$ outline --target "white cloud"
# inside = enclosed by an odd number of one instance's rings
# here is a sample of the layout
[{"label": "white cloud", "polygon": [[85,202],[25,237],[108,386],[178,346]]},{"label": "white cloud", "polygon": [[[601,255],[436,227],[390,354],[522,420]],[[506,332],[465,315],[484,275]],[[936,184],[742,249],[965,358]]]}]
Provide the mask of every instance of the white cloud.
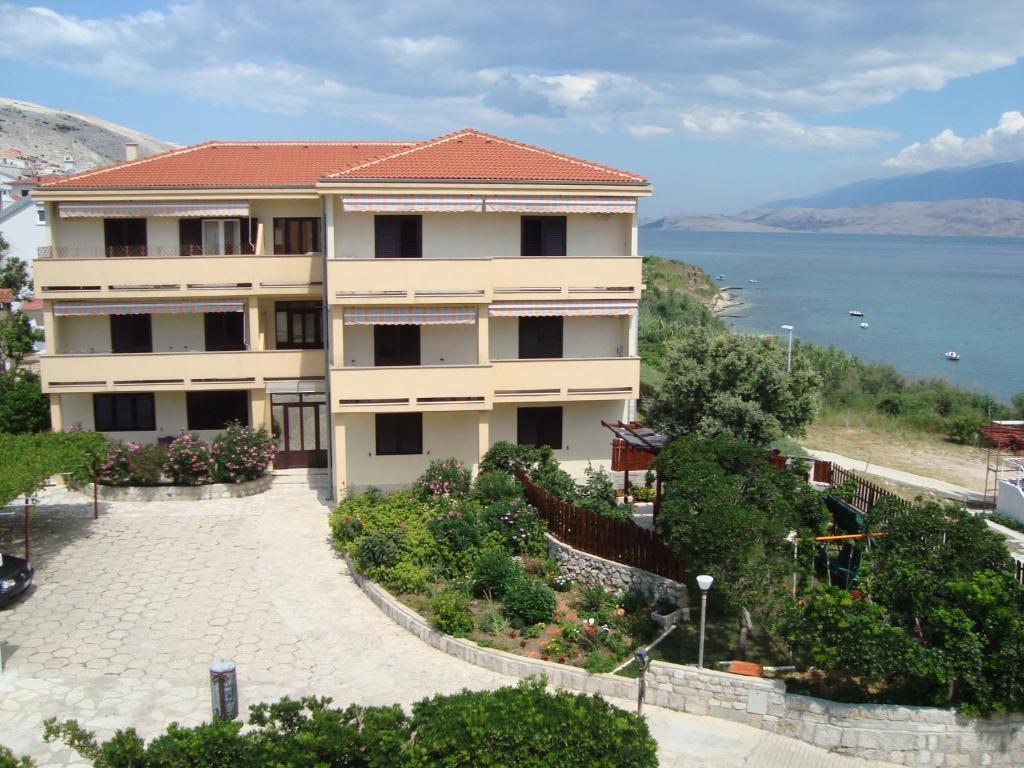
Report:
[{"label": "white cloud", "polygon": [[187,99],[287,114],[352,116],[404,127],[411,136],[425,132],[425,121],[445,127],[469,124],[495,129],[519,121],[556,130],[621,131],[638,138],[674,134],[763,142],[795,148],[863,148],[892,137],[886,130],[845,126],[835,114],[896,100],[910,89],[935,90],[958,78],[1008,65],[1024,55],[1024,36],[1019,34],[1019,0],[987,0],[964,14],[955,0],[756,0],[746,4],[624,4],[610,0],[526,0],[502,5],[416,0],[306,0],[301,15],[280,0],[248,0],[243,4],[191,0],[169,3],[164,10],[94,16],[0,2],[0,59],[17,60],[21,65],[66,71],[132,92],[169,91]]},{"label": "white cloud", "polygon": [[964,138],[947,129],[925,142],[916,142],[904,148],[896,155],[882,163],[889,168],[902,171],[922,171],[941,167],[966,165],[984,161],[994,161],[1002,159],[1013,159],[1024,156],[1024,115],[1019,111],[1004,112],[995,128],[988,129],[976,136]]},{"label": "white cloud", "polygon": [[783,146],[834,149],[868,147],[896,137],[890,132],[830,125],[819,126],[800,122],[783,113],[769,110],[746,111],[724,110],[701,110],[682,113],[678,123],[683,132],[708,138],[727,138],[743,141],[762,141]]}]

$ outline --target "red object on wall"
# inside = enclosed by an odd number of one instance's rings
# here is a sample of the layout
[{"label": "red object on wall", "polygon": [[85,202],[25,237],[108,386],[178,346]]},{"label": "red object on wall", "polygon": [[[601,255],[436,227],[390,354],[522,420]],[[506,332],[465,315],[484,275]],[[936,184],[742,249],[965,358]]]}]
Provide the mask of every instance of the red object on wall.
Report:
[{"label": "red object on wall", "polygon": [[629,471],[646,470],[656,458],[654,454],[632,447],[624,439],[616,438],[612,444],[612,471]]}]

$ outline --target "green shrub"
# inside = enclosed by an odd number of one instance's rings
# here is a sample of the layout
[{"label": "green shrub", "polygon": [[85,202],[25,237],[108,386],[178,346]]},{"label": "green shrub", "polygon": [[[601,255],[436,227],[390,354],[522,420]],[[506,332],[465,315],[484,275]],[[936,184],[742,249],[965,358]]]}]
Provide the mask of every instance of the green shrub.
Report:
[{"label": "green shrub", "polygon": [[208,446],[193,433],[183,430],[168,446],[165,472],[175,485],[194,486],[206,484],[212,482],[213,467]]},{"label": "green shrub", "polygon": [[557,461],[553,457],[539,464],[530,474],[531,480],[539,487],[547,491],[560,500],[572,503],[577,500],[577,487],[575,482],[569,474],[561,469]]},{"label": "green shrub", "polygon": [[478,475],[473,491],[473,497],[479,501],[482,505],[487,506],[495,502],[523,498],[523,488],[510,472],[494,470]]},{"label": "green shrub", "polygon": [[596,674],[601,673],[608,673],[614,670],[619,661],[606,650],[602,649],[596,649],[588,654],[584,663],[584,667],[588,672]]},{"label": "green shrub", "polygon": [[435,507],[436,512],[427,522],[427,526],[437,543],[452,553],[458,553],[478,547],[485,532],[481,524],[479,509],[475,502],[453,503],[449,501]]},{"label": "green shrub", "polygon": [[484,474],[494,471],[503,471],[509,474],[515,465],[520,465],[528,474],[539,465],[553,461],[553,453],[551,448],[547,446],[536,447],[525,445],[519,445],[500,440],[492,446],[485,454],[480,463],[480,473]]},{"label": "green shrub", "polygon": [[981,428],[984,424],[984,419],[972,414],[960,414],[950,419],[947,425],[946,434],[950,439],[962,444],[967,444],[976,442]]},{"label": "green shrub", "polygon": [[391,531],[372,531],[359,539],[357,549],[357,556],[359,564],[364,571],[380,568],[392,568],[399,562],[402,552],[402,533],[396,529]]},{"label": "green shrub", "polygon": [[511,625],[503,613],[499,605],[490,602],[484,610],[479,622],[479,627],[481,631],[489,634],[499,635],[503,635],[509,632]]},{"label": "green shrub", "polygon": [[363,529],[361,520],[350,515],[336,512],[330,516],[330,524],[333,536],[336,542],[346,544],[355,540],[361,533]]},{"label": "green shrub", "polygon": [[539,556],[546,551],[545,533],[547,528],[539,513],[522,498],[512,498],[493,502],[483,511],[483,524],[488,531],[495,533],[505,547],[514,553]]},{"label": "green shrub", "polygon": [[464,497],[469,493],[471,485],[471,474],[469,469],[464,467],[463,463],[454,458],[431,461],[424,473],[416,480],[413,487],[416,494],[421,500],[428,500],[432,498],[452,496],[458,498]]},{"label": "green shrub", "polygon": [[434,625],[440,631],[455,637],[464,637],[474,629],[475,621],[473,616],[468,607],[468,596],[459,589],[447,589],[435,595],[430,602],[431,617]]},{"label": "green shrub", "polygon": [[40,379],[38,375],[22,369],[12,371],[0,372],[0,432],[11,433],[37,432],[47,429],[50,423],[49,397],[42,393]]},{"label": "green shrub", "polygon": [[0,768],[34,768],[35,764],[30,758],[26,757],[17,758],[11,750],[0,744]]},{"label": "green shrub", "polygon": [[636,501],[647,502],[653,502],[656,498],[656,489],[651,487],[643,486],[631,488],[631,493]]},{"label": "green shrub", "polygon": [[490,692],[464,692],[451,696],[437,696],[414,705],[411,727],[417,735],[409,750],[412,765],[445,768],[480,765],[501,765],[533,768],[656,768],[658,764],[655,742],[642,718],[612,706],[600,697],[563,692],[546,693],[544,680],[523,681],[515,688],[505,688]]},{"label": "green shrub", "polygon": [[214,438],[210,452],[215,482],[230,483],[238,483],[254,480],[264,475],[267,468],[274,459],[275,451],[273,438],[265,426],[256,429],[233,422],[226,427],[224,432]]},{"label": "green shrub", "polygon": [[515,579],[506,585],[503,604],[506,615],[514,622],[522,626],[550,622],[553,618],[556,605],[555,593],[544,583],[538,579],[525,576]]},{"label": "green shrub", "polygon": [[575,504],[579,507],[607,517],[628,521],[632,520],[632,507],[618,504],[615,488],[607,471],[599,467],[595,469],[589,462],[585,471],[586,481],[578,489]]},{"label": "green shrub", "polygon": [[400,561],[394,566],[386,570],[383,577],[384,582],[390,589],[399,594],[420,594],[426,590],[428,582],[427,570],[409,561]]},{"label": "green shrub", "polygon": [[524,577],[522,566],[510,557],[505,550],[498,548],[489,548],[481,551],[477,559],[473,575],[475,587],[480,594],[490,594],[496,597],[504,595],[509,585],[514,581]]},{"label": "green shrub", "polygon": [[[64,742],[98,768],[205,768],[275,766],[294,768],[465,768],[469,766],[520,766],[524,768],[657,768],[656,745],[643,718],[614,707],[598,697],[564,692],[546,693],[544,680],[522,682],[518,687],[434,697],[414,704],[412,717],[407,719],[400,706],[331,708],[331,699],[311,697],[252,706],[246,728],[240,722],[223,720],[192,727],[169,726],[166,732],[147,743],[131,729],[116,732],[110,740],[101,743],[74,721],[45,723],[44,740]],[[1,768],[30,768],[30,760],[16,761],[0,748]]]},{"label": "green shrub", "polygon": [[[340,503],[330,517],[330,524],[336,543],[343,545],[373,532],[401,532],[401,559],[426,567],[436,555],[437,545],[425,522],[433,511],[430,506],[418,500],[407,490],[384,494],[378,490],[372,489],[367,492],[350,496]],[[357,542],[350,551],[357,552]]]}]

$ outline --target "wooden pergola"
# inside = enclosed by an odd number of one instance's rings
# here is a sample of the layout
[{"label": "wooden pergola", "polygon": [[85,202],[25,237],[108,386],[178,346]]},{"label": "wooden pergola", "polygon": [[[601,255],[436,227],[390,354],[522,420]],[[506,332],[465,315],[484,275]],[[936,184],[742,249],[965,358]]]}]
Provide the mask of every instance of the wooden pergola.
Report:
[{"label": "wooden pergola", "polygon": [[[629,488],[629,471],[647,471],[670,438],[639,422],[609,422],[602,420],[602,425],[610,430],[615,436],[612,443],[612,470],[624,472],[624,487]],[[661,475],[656,477],[656,491],[654,503],[654,516],[656,520],[660,508],[662,491]]]}]

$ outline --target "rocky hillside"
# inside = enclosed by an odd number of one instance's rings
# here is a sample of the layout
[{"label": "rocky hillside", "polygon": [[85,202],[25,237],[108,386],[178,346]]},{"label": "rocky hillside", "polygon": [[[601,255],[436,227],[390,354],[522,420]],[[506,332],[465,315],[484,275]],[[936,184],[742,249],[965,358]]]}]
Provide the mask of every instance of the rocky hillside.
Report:
[{"label": "rocky hillside", "polygon": [[690,216],[683,214],[670,216],[650,222],[644,228],[701,231],[780,232],[847,234],[1017,237],[1024,237],[1024,201],[984,198],[935,202],[902,202],[834,208],[788,207],[773,209],[757,209],[730,216]]},{"label": "rocky hillside", "polygon": [[85,170],[125,159],[125,143],[138,143],[140,156],[166,151],[175,145],[90,115],[0,97],[0,150],[16,149],[25,154],[27,161],[41,171],[48,169],[62,170],[65,155],[71,155],[76,171]]}]

